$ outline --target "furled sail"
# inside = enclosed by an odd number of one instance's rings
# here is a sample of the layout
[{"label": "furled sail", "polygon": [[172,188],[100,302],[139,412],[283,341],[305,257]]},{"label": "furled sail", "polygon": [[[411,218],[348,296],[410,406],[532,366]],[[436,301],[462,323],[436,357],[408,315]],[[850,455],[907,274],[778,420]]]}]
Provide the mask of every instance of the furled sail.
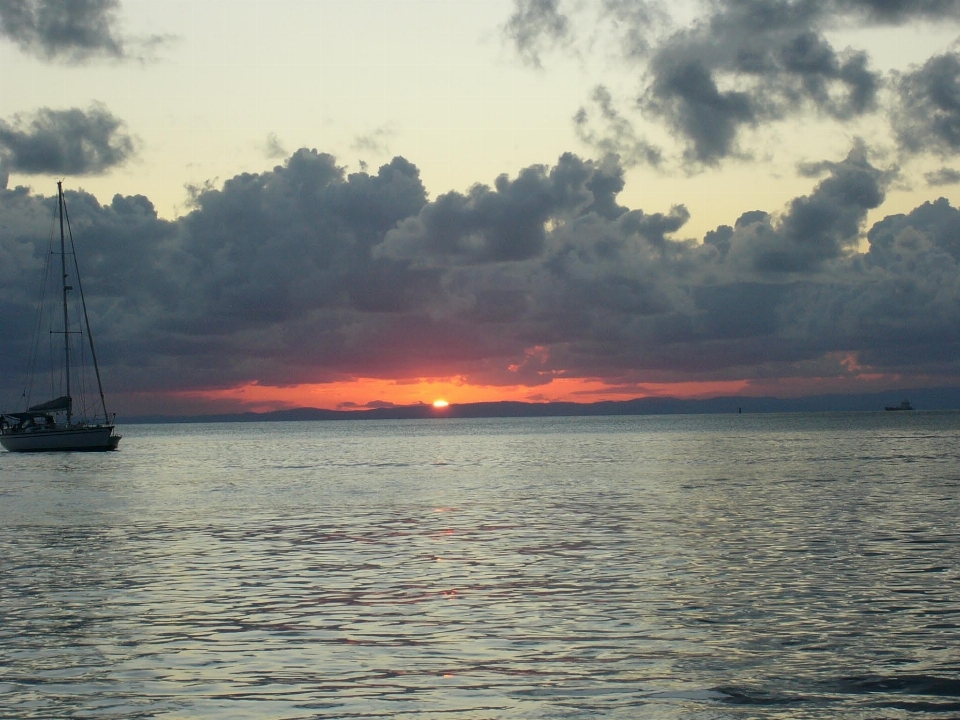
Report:
[{"label": "furled sail", "polygon": [[67,411],[71,408],[72,400],[70,396],[61,396],[61,397],[30,407],[28,411],[37,412],[52,412]]}]

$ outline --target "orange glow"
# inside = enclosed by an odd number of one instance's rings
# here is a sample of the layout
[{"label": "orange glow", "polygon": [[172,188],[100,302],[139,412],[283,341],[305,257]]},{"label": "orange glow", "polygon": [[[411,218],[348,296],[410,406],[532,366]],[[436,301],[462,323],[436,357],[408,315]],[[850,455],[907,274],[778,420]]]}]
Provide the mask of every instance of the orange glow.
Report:
[{"label": "orange glow", "polygon": [[585,403],[655,397],[690,399],[739,396],[744,397],[769,396],[787,398],[833,393],[840,394],[872,392],[907,387],[934,387],[960,384],[960,378],[936,376],[886,374],[862,364],[855,353],[837,353],[826,356],[827,363],[816,368],[816,374],[734,380],[648,383],[606,382],[598,378],[576,378],[554,375],[548,382],[538,385],[475,385],[462,376],[420,378],[400,380],[361,378],[332,383],[279,386],[250,383],[231,388],[160,393],[134,393],[126,399],[140,411],[174,415],[197,415],[209,413],[258,412],[296,408],[315,408],[346,411],[395,406],[421,406],[435,409],[438,417],[446,413],[444,409],[433,404],[441,398],[451,406],[482,402],[515,401],[532,403],[565,402]]},{"label": "orange glow", "polygon": [[890,377],[881,373],[871,372],[873,368],[866,366],[860,364],[858,354],[854,353],[840,354],[839,363],[845,368],[848,374],[854,376],[860,380],[867,381],[883,380]]},{"label": "orange glow", "polygon": [[392,380],[372,378],[358,378],[352,381],[321,384],[306,384],[280,387],[251,383],[227,389],[187,391],[176,393],[177,397],[241,406],[246,410],[261,412],[290,408],[309,407],[328,409],[355,410],[393,405],[400,406],[422,404],[443,407],[439,402],[462,404],[482,402],[512,401],[531,402],[592,402],[604,400],[622,400],[643,397],[669,397],[692,398],[742,393],[751,385],[745,380],[705,382],[659,383],[612,385],[597,379],[555,378],[546,384],[534,387],[522,385],[499,386],[471,384],[461,377],[445,378],[421,378],[410,380]]},{"label": "orange glow", "polygon": [[433,408],[445,408],[449,406],[448,401],[442,399],[438,399],[433,402]]}]

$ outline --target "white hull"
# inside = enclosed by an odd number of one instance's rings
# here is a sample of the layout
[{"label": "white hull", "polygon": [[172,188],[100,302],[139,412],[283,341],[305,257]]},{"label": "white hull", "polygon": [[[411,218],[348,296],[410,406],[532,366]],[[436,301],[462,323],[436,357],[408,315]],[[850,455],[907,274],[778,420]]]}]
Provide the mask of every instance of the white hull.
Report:
[{"label": "white hull", "polygon": [[75,451],[104,451],[117,449],[120,437],[112,435],[114,427],[110,425],[86,427],[60,428],[14,432],[4,431],[0,438],[0,444],[7,450],[13,452]]}]

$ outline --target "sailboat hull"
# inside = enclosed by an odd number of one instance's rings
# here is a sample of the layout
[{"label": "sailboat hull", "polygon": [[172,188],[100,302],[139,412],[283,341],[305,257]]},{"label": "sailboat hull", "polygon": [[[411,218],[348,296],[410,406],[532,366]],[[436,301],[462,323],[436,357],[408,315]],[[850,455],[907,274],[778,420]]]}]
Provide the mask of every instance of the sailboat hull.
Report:
[{"label": "sailboat hull", "polygon": [[120,436],[113,435],[114,425],[87,427],[40,429],[30,431],[4,432],[0,437],[0,445],[10,452],[80,451],[108,451],[117,449]]},{"label": "sailboat hull", "polygon": [[[21,411],[0,414],[0,445],[9,452],[93,451],[117,450],[121,437],[114,434],[114,426],[108,423],[111,416],[107,411],[80,275],[62,184],[58,180],[57,191],[59,226],[59,254],[51,240],[46,276],[52,278],[59,274],[60,286],[56,305],[62,301],[62,330],[50,329],[51,335],[61,334],[63,341],[62,364],[59,375],[62,386],[60,396],[48,401],[30,405],[28,391],[24,391],[27,408]],[[74,400],[71,391],[71,377],[75,382],[74,387],[81,389],[81,401],[85,384],[79,372],[71,373],[71,352],[69,338],[73,334],[86,336],[89,354],[81,353],[80,360],[89,357],[99,393],[99,411],[94,409],[95,404],[79,403],[87,411],[76,417],[73,412]],[[70,322],[70,294],[75,288],[79,291],[79,302],[73,307],[82,314],[75,315],[74,326]],[[54,267],[53,257],[59,255],[59,273],[49,274]],[[96,424],[95,417],[102,417],[105,424]],[[67,256],[72,256],[72,267],[68,267]],[[38,336],[34,350],[35,356],[40,342]],[[31,362],[31,371],[35,372],[39,369]],[[66,251],[68,234],[70,252]],[[75,361],[73,371],[80,369]]]}]

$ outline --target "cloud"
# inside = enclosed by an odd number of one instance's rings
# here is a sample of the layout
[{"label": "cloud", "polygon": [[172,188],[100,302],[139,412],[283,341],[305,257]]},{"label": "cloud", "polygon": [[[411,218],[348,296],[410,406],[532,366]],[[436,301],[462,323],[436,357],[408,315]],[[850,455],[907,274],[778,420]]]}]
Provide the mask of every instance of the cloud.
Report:
[{"label": "cloud", "polygon": [[524,169],[514,181],[501,174],[493,188],[476,184],[467,195],[452,192],[442,195],[421,210],[417,217],[407,219],[388,235],[380,252],[383,256],[441,262],[449,258],[452,262],[469,264],[522,260],[541,253],[547,234],[546,224],[573,208],[589,205],[595,199],[584,184],[594,176],[595,167],[572,155],[564,155],[553,169],[535,166]]},{"label": "cloud", "polygon": [[953,168],[943,167],[936,171],[928,172],[923,175],[928,185],[932,187],[948,185],[960,184],[960,171]]},{"label": "cloud", "polygon": [[655,50],[649,66],[652,81],[642,94],[642,107],[650,114],[662,118],[688,141],[684,156],[689,163],[712,164],[740,151],[738,140],[743,129],[811,110],[842,120],[873,110],[881,81],[878,73],[871,71],[866,54],[852,51],[836,52],[819,29],[818,13],[805,5],[788,5],[778,2],[732,2],[720,3],[720,9],[706,22],[681,31]]},{"label": "cloud", "polygon": [[74,63],[99,58],[119,60],[140,56],[154,46],[163,43],[166,39],[156,36],[142,41],[124,37],[118,26],[119,0],[0,0],[0,36],[14,43],[24,52],[48,61]]},{"label": "cloud", "polygon": [[[70,215],[85,274],[84,285],[107,378],[118,393],[328,382],[359,376],[388,378],[459,377],[471,382],[547,388],[557,378],[600,378],[617,387],[648,383],[820,377],[856,378],[858,372],[897,373],[902,377],[955,378],[960,370],[960,211],[942,199],[866,227],[867,212],[879,205],[894,173],[874,165],[867,147],[857,143],[846,157],[807,166],[811,189],[780,208],[745,211],[700,239],[683,236],[690,213],[681,205],[662,213],[624,207],[617,198],[624,186],[624,165],[614,156],[592,161],[567,153],[550,166],[534,165],[463,193],[447,193],[429,201],[415,165],[399,156],[373,173],[347,173],[332,156],[303,148],[269,171],[236,175],[221,186],[199,189],[191,213],[172,222],[161,219],[145,196],[117,196],[103,206],[87,193],[68,192]],[[27,355],[35,282],[47,247],[36,239],[49,224],[51,200],[18,188],[0,190],[0,299],[7,310],[0,321],[0,360],[15,367]]]},{"label": "cloud", "polygon": [[540,53],[545,45],[553,45],[563,41],[568,35],[568,17],[559,11],[559,0],[515,0],[515,10],[503,28],[505,35],[513,44],[518,53],[525,61],[534,66],[540,67]]},{"label": "cloud", "polygon": [[607,155],[617,154],[627,166],[646,164],[656,167],[660,165],[663,159],[662,150],[643,138],[637,137],[636,131],[632,123],[615,108],[610,91],[601,85],[595,88],[591,100],[598,110],[603,124],[599,129],[591,121],[590,115],[586,107],[581,107],[574,118],[576,132],[581,141]]},{"label": "cloud", "polygon": [[[749,132],[791,119],[811,116],[843,125],[867,116],[890,119],[903,147],[918,153],[931,139],[943,153],[956,148],[952,129],[958,69],[953,53],[930,60],[921,70],[901,76],[885,75],[873,67],[866,50],[836,46],[830,38],[837,28],[867,29],[879,26],[896,27],[916,22],[960,23],[960,4],[954,0],[831,0],[813,3],[778,0],[720,0],[698,4],[701,11],[691,20],[671,26],[667,5],[650,2],[631,3],[619,0],[572,3],[516,1],[514,14],[504,30],[523,59],[540,64],[550,49],[576,47],[579,53],[612,53],[635,79],[636,91],[626,102],[615,101],[605,80],[573,118],[576,132],[584,143],[600,153],[619,152],[628,163],[665,164],[668,149],[652,146],[638,128],[657,124],[677,139],[676,157],[690,169],[718,165],[728,158],[750,157]],[[891,83],[897,90],[889,106],[883,91]]]},{"label": "cloud", "polygon": [[830,284],[817,286],[810,284],[798,290],[791,302],[795,332],[799,338],[817,335],[826,346],[856,348],[861,362],[887,372],[936,375],[956,373],[956,354],[960,341],[957,329],[960,318],[960,233],[960,212],[944,199],[925,203],[907,214],[890,216],[876,224],[868,234],[870,250],[839,265]]},{"label": "cloud", "polygon": [[382,155],[389,153],[389,145],[390,141],[396,134],[392,128],[388,127],[379,127],[366,134],[357,136],[351,146],[352,150],[364,151]]},{"label": "cloud", "polygon": [[135,141],[126,131],[124,123],[102,105],[94,104],[88,109],[55,110],[44,108],[30,115],[16,115],[11,122],[0,120],[0,164],[5,173],[16,172],[27,174],[48,173],[76,175],[100,174],[126,162],[135,153]]},{"label": "cloud", "polygon": [[264,150],[266,157],[273,159],[283,158],[287,156],[288,152],[284,147],[278,136],[274,133],[269,133],[264,144]]},{"label": "cloud", "polygon": [[941,198],[934,202],[926,202],[909,213],[889,216],[874,225],[868,235],[870,247],[865,259],[871,264],[879,267],[890,268],[903,261],[905,256],[896,254],[910,245],[913,249],[910,255],[915,255],[920,246],[912,241],[904,243],[904,233],[915,238],[921,237],[931,246],[947,252],[955,261],[960,262],[960,211],[952,207],[946,199]]},{"label": "cloud", "polygon": [[775,224],[768,216],[750,223],[742,217],[729,242],[728,258],[756,271],[767,273],[808,272],[819,268],[826,262],[840,257],[858,245],[861,227],[868,211],[879,206],[884,198],[884,188],[891,176],[870,165],[865,148],[860,144],[840,163],[821,163],[821,169],[828,170],[831,176],[820,182],[811,195],[792,200],[786,213]]},{"label": "cloud", "polygon": [[823,3],[840,13],[856,15],[876,23],[897,25],[916,20],[928,19],[933,20],[960,19],[960,3],[956,0],[834,0],[834,3]]},{"label": "cloud", "polygon": [[701,60],[660,57],[654,71],[656,79],[649,91],[645,103],[647,109],[657,115],[666,118],[672,127],[688,139],[690,146],[685,153],[687,161],[711,164],[735,151],[736,137],[742,125],[756,124],[759,119],[759,109],[748,93],[733,91],[722,92],[711,73]]},{"label": "cloud", "polygon": [[910,152],[918,152],[931,149],[943,155],[948,155],[960,149],[960,54],[949,53],[931,58],[919,68],[902,76],[898,85],[900,103],[895,116],[895,125],[901,145]]},{"label": "cloud", "polygon": [[671,24],[669,4],[655,0],[603,0],[599,7],[599,19],[608,21],[618,41],[617,46],[626,58],[640,59],[647,56],[652,48],[655,37]]}]

